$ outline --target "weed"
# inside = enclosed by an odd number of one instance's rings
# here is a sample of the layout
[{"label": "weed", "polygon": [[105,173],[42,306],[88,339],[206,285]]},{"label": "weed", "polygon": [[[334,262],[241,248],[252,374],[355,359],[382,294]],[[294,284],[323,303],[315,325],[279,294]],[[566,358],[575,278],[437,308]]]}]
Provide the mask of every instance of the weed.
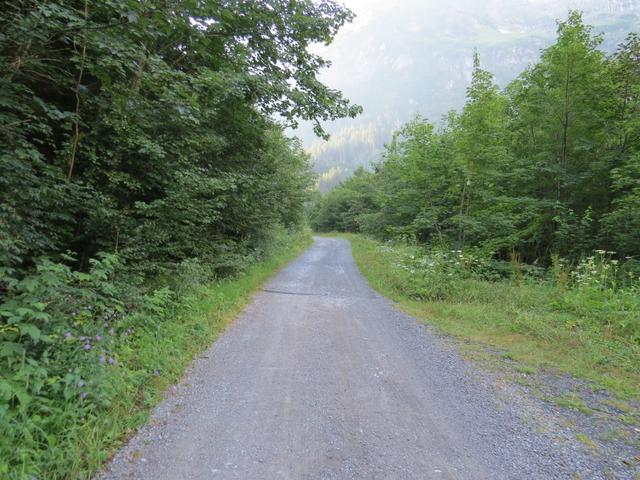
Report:
[{"label": "weed", "polygon": [[519,385],[526,386],[530,386],[531,384],[531,383],[528,379],[520,377],[518,377],[514,379],[514,382]]},{"label": "weed", "polygon": [[528,375],[534,375],[538,370],[530,366],[524,365],[520,365],[515,368],[517,372]]},{"label": "weed", "polygon": [[[282,266],[301,252],[312,241],[307,234],[283,235],[267,257],[246,268],[242,274],[222,280],[193,281],[194,265],[189,265],[188,284],[175,288],[159,287],[135,298],[137,306],[111,283],[113,257],[96,263],[91,274],[74,273],[62,266],[45,261],[40,267],[37,278],[26,278],[12,284],[15,294],[0,309],[18,328],[18,335],[27,335],[31,344],[21,341],[30,348],[19,352],[25,361],[4,355],[3,377],[0,385],[0,478],[20,479],[43,478],[87,478],[98,469],[121,440],[147,421],[150,410],[161,398],[164,390],[179,379],[193,358],[208,346],[250,300],[252,293]],[[8,331],[0,347],[6,348],[15,332]],[[73,295],[68,294],[68,286],[73,286]]]},{"label": "weed", "polygon": [[640,419],[632,415],[621,415],[619,418],[621,422],[627,425],[636,425],[640,423]]},{"label": "weed", "polygon": [[[640,398],[640,344],[633,333],[640,318],[640,297],[637,293],[639,286],[636,276],[615,284],[611,278],[614,267],[597,267],[589,273],[589,260],[573,275],[569,264],[556,256],[550,272],[527,275],[516,257],[505,267],[468,253],[438,251],[434,253],[409,245],[376,242],[360,235],[344,235],[351,243],[355,260],[372,287],[396,301],[403,310],[433,325],[442,332],[467,342],[466,349],[506,351],[509,358],[532,369],[549,369],[570,374],[589,381],[596,387],[602,387],[622,398]],[[515,281],[505,272],[522,268],[522,278]],[[597,260],[599,265],[608,261],[606,256]]]},{"label": "weed", "polygon": [[596,442],[593,440],[587,435],[582,433],[578,433],[577,435],[576,433],[576,439],[591,450],[593,451],[597,451],[598,449]]},{"label": "weed", "polygon": [[566,395],[558,397],[552,399],[553,403],[560,406],[581,412],[585,414],[592,414],[593,410],[587,406],[579,396],[575,395]]},{"label": "weed", "polygon": [[631,434],[629,431],[618,428],[612,428],[601,434],[600,438],[604,441],[612,443],[618,441],[624,442],[630,444],[634,441]]}]

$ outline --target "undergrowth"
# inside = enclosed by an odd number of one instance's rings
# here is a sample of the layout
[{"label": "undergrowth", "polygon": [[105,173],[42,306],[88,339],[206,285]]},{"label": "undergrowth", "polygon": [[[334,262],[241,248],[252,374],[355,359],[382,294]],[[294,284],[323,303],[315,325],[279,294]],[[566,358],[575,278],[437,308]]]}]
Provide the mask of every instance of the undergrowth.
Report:
[{"label": "undergrowth", "polygon": [[570,265],[556,258],[553,268],[545,269],[520,264],[515,258],[510,262],[497,262],[478,255],[453,251],[434,251],[403,244],[381,243],[359,235],[346,235],[351,242],[355,259],[364,275],[375,289],[397,301],[403,309],[449,334],[508,352],[509,357],[532,367],[541,367],[569,373],[626,398],[640,398],[640,282],[637,271],[637,264],[632,261],[623,266],[611,260],[607,252],[600,251],[576,265]]},{"label": "undergrowth", "polygon": [[62,264],[41,258],[34,274],[20,278],[4,269],[2,280],[7,289],[0,307],[0,373],[0,478],[31,479],[87,478],[100,467],[120,441],[146,420],[151,407],[157,403],[166,388],[177,381],[195,355],[211,343],[249,300],[252,292],[278,269],[311,243],[307,233],[288,234],[282,231],[272,241],[269,248],[246,259],[245,267],[228,279],[216,279],[207,265],[192,261],[183,263],[173,277],[155,282],[152,288],[123,273],[117,256],[105,255],[94,261],[89,273],[74,272]]}]

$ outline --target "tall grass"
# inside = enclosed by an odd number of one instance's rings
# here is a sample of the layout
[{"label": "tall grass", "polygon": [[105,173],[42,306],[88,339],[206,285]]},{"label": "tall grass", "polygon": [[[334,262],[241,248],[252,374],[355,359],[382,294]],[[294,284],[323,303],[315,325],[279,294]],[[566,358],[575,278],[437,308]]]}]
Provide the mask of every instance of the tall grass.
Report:
[{"label": "tall grass", "polygon": [[597,252],[577,265],[570,266],[558,258],[553,269],[547,270],[520,264],[516,257],[510,262],[494,262],[483,257],[457,252],[430,251],[402,244],[383,244],[358,235],[348,235],[358,265],[373,287],[397,301],[403,309],[451,335],[473,341],[479,346],[488,346],[506,351],[509,357],[530,365],[569,373],[625,397],[640,399],[640,282],[631,265],[623,266],[611,260],[606,252]]}]

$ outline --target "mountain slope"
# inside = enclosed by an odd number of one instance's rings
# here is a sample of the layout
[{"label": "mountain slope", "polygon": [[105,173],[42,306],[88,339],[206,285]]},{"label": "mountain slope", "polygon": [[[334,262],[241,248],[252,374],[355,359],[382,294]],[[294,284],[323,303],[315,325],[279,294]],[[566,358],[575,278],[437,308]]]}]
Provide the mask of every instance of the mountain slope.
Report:
[{"label": "mountain slope", "polygon": [[320,52],[333,61],[333,66],[324,75],[324,80],[364,107],[365,113],[356,120],[343,120],[327,126],[332,138],[328,143],[314,138],[309,127],[305,126],[294,133],[301,137],[313,159],[322,190],[327,190],[360,166],[375,160],[383,144],[390,139],[391,131],[418,113],[436,121],[449,110],[462,105],[471,73],[473,50],[477,49],[484,67],[494,73],[499,84],[506,85],[531,63],[537,60],[540,50],[554,41],[557,19],[565,18],[569,9],[576,8],[584,12],[585,21],[594,26],[594,32],[604,34],[603,50],[610,51],[631,31],[637,31],[640,25],[640,0],[489,0],[485,1],[457,0],[447,5],[434,0],[410,0],[387,2],[376,0],[350,5],[358,16],[355,22],[338,35],[334,43]]}]

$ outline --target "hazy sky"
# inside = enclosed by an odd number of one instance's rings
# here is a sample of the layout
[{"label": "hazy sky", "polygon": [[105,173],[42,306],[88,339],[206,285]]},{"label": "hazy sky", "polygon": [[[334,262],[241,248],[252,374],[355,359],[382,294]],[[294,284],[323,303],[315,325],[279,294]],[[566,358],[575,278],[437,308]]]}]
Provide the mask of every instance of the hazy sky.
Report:
[{"label": "hazy sky", "polygon": [[[344,55],[344,50],[350,48],[350,39],[355,37],[359,31],[364,30],[373,37],[377,36],[372,24],[377,24],[383,18],[401,19],[406,25],[391,25],[400,28],[408,28],[411,23],[419,23],[440,17],[448,19],[473,14],[492,12],[497,16],[508,18],[509,14],[518,16],[514,12],[522,12],[525,8],[528,15],[536,11],[541,15],[548,14],[555,18],[564,17],[569,9],[604,12],[605,11],[615,11],[618,5],[622,5],[640,15],[640,0],[343,0],[338,1],[353,11],[357,16],[351,24],[344,25],[331,46],[319,46],[313,49],[330,60],[339,62]],[[322,75],[323,80],[341,88],[345,77],[350,77],[353,69],[347,69],[348,65],[339,64],[339,68],[334,68]],[[550,27],[554,30],[554,18],[549,18]],[[496,29],[496,33],[506,33],[505,30]],[[388,14],[392,9],[393,15]]]},{"label": "hazy sky", "polygon": [[[437,119],[449,109],[460,107],[471,73],[473,50],[478,48],[483,66],[494,73],[499,84],[504,86],[532,62],[536,61],[540,50],[555,38],[556,20],[566,18],[569,9],[584,10],[586,22],[609,29],[623,17],[640,19],[640,0],[338,0],[357,14],[355,20],[343,27],[330,46],[316,45],[312,50],[332,62],[333,66],[320,72],[320,81],[341,91],[350,99],[365,108],[365,113],[359,120],[327,125],[330,131],[361,122],[382,121],[395,125],[418,113]],[[620,35],[628,33],[629,21],[623,21],[627,23],[606,37],[620,41]],[[307,144],[315,140],[308,125],[297,132]]]}]

